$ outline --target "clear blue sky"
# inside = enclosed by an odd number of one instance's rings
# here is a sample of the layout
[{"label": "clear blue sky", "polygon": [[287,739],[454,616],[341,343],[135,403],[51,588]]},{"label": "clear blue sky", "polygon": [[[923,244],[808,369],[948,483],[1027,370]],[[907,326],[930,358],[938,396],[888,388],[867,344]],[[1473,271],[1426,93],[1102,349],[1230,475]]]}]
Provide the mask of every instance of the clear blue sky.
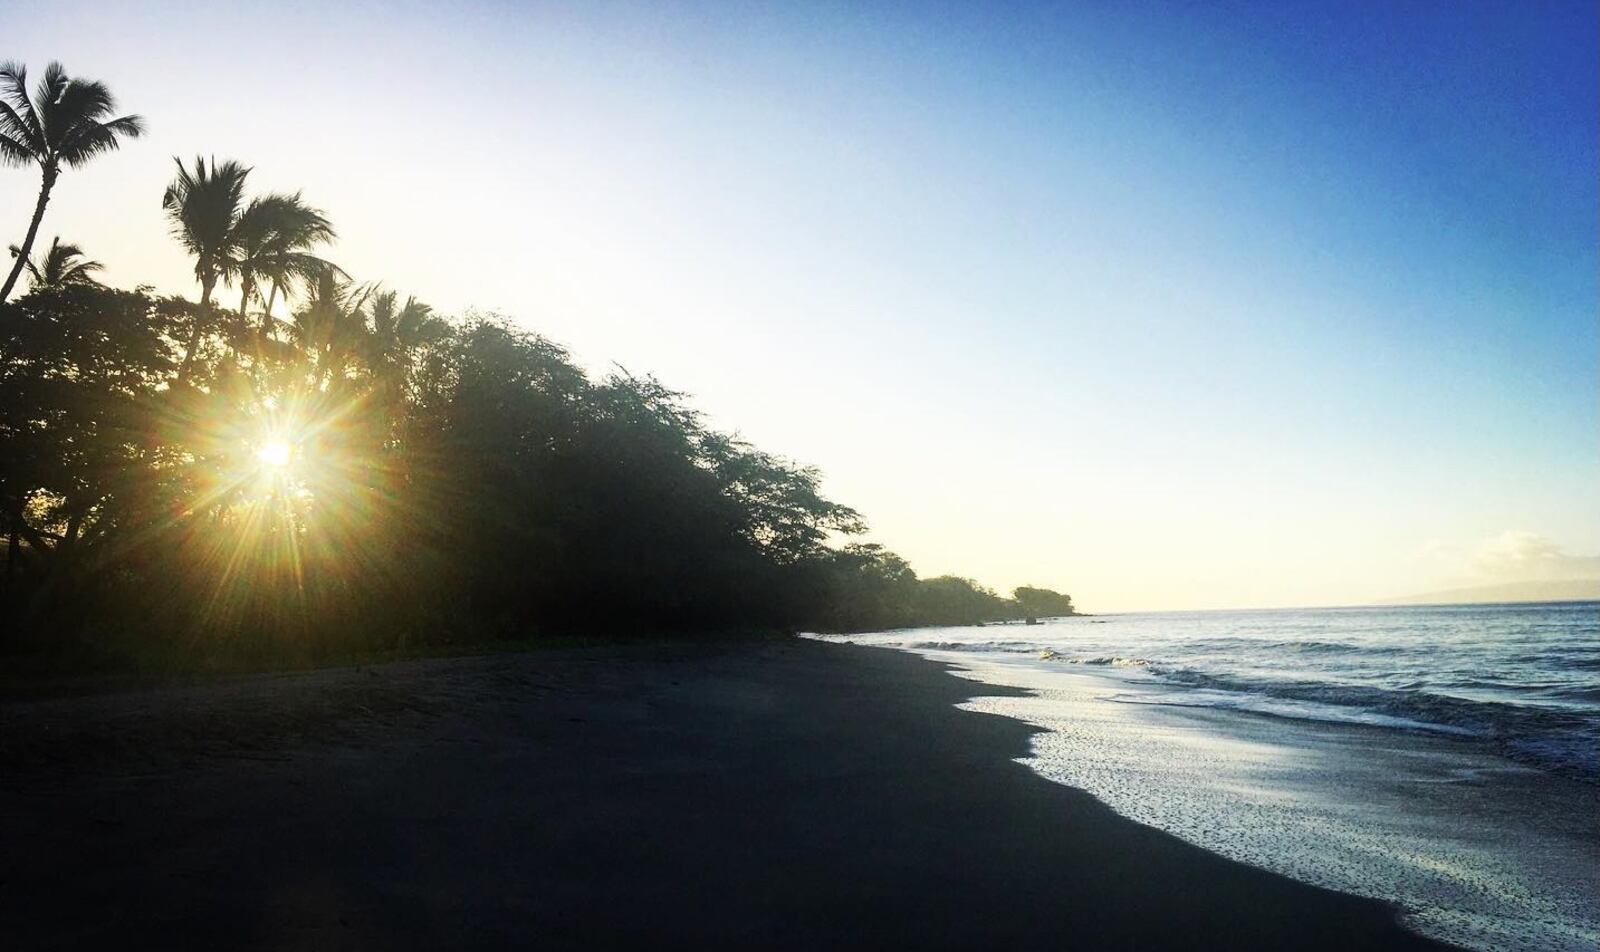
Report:
[{"label": "clear blue sky", "polygon": [[[718,423],[825,469],[833,494],[863,510],[883,540],[927,573],[956,571],[1002,587],[1029,582],[1069,589],[1090,609],[1344,602],[1529,573],[1503,554],[1519,538],[1547,556],[1537,571],[1559,574],[1600,550],[1599,48],[1593,3],[1120,3],[1093,4],[458,4],[448,14],[421,4],[0,5],[0,55],[104,79],[152,123],[150,138],[63,180],[43,232],[73,238],[110,266],[111,280],[186,290],[187,266],[159,217],[171,154],[216,153],[253,162],[262,187],[300,187],[341,226],[340,263],[447,308],[496,308],[565,343],[597,369],[617,360],[696,394]],[[34,182],[16,170],[0,176],[0,227],[23,229]]]}]

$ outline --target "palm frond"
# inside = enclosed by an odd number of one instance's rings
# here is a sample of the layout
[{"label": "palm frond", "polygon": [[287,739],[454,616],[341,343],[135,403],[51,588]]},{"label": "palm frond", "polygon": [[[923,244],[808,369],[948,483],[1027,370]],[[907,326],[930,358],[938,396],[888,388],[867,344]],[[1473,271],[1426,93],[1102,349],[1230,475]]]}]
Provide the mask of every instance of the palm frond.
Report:
[{"label": "palm frond", "polygon": [[25,100],[27,78],[25,64],[9,60],[0,63],[0,98],[10,102],[20,98]]},{"label": "palm frond", "polygon": [[80,284],[91,285],[99,283],[90,276],[103,270],[103,264],[96,261],[85,261],[72,264],[61,272],[59,280],[62,285],[76,285]]},{"label": "palm frond", "polygon": [[284,248],[307,248],[319,243],[333,240],[336,236],[331,224],[323,212],[305,203],[301,193],[273,193],[256,200],[262,205],[275,233],[277,245]]},{"label": "palm frond", "polygon": [[31,126],[11,104],[0,99],[0,135],[12,139],[34,157],[47,151],[47,145],[38,138]]},{"label": "palm frond", "polygon": [[398,315],[397,300],[397,292],[390,290],[374,294],[371,302],[369,318],[374,332],[384,336],[392,335]]},{"label": "palm frond", "polygon": [[251,199],[239,214],[234,227],[234,245],[252,251],[264,248],[280,227],[280,220],[285,214],[285,196],[269,194]]},{"label": "palm frond", "polygon": [[281,275],[285,278],[292,278],[300,280],[312,280],[325,273],[334,274],[337,278],[346,276],[342,269],[331,262],[312,254],[300,252],[287,252],[274,255],[270,260],[274,276]]},{"label": "palm frond", "polygon": [[396,329],[396,335],[403,346],[412,347],[433,343],[442,338],[448,331],[449,325],[442,319],[434,315],[432,307],[412,297],[408,297],[405,306],[401,309]]},{"label": "palm frond", "polygon": [[103,123],[89,119],[81,120],[57,147],[59,159],[70,167],[79,167],[98,155],[118,149],[123,138],[137,138],[144,133],[143,119],[136,115],[128,115]]},{"label": "palm frond", "polygon": [[[43,281],[43,277],[39,269],[31,257],[23,258],[23,265],[32,282],[36,285]],[[12,258],[22,257],[22,250],[17,244],[9,244],[8,250]]]},{"label": "palm frond", "polygon": [[47,142],[59,141],[59,130],[52,128],[53,124],[61,122],[63,117],[54,114],[58,103],[69,82],[65,69],[59,61],[52,61],[47,65],[44,75],[36,86],[32,104],[32,108],[43,139]]},{"label": "palm frond", "polygon": [[27,92],[27,75],[25,65],[13,62],[0,63],[0,98],[9,108],[16,121],[25,132],[24,139],[43,146],[45,140],[42,128]]},{"label": "palm frond", "polygon": [[162,204],[167,211],[174,236],[197,258],[197,270],[214,267],[227,256],[234,239],[234,230],[242,210],[244,184],[251,170],[233,160],[219,162],[213,157],[208,165],[204,156],[196,157],[193,170],[186,167],[181,159],[173,157],[179,172],[163,194]]},{"label": "palm frond", "polygon": [[[96,283],[91,275],[104,269],[100,262],[85,259],[81,247],[71,243],[64,243],[56,236],[41,259],[25,259],[24,264],[34,290],[57,289],[71,285]],[[13,257],[20,255],[21,249],[12,244],[10,251]]]},{"label": "palm frond", "polygon": [[45,258],[43,269],[46,285],[57,287],[75,284],[95,284],[90,275],[103,270],[103,265],[99,262],[87,259],[79,246],[71,243],[62,243],[59,236],[53,239]]},{"label": "palm frond", "polygon": [[291,293],[296,285],[307,284],[325,272],[344,275],[336,265],[308,252],[310,248],[333,237],[333,228],[320,211],[305,204],[300,193],[272,193],[253,199],[238,218],[230,251],[233,266],[246,286],[268,283]]},{"label": "palm frond", "polygon": [[99,120],[114,109],[115,101],[109,89],[103,82],[73,78],[68,80],[56,100],[48,107],[64,116],[69,124],[83,118]]},{"label": "palm frond", "polygon": [[53,238],[49,254],[58,254],[66,258],[83,257],[83,252],[80,246],[72,243],[63,243],[58,236]]},{"label": "palm frond", "polygon": [[0,131],[0,164],[9,165],[26,165],[37,160],[35,153],[24,144],[6,133]]},{"label": "palm frond", "polygon": [[[352,314],[360,314],[368,298],[373,294],[377,292],[380,286],[374,283],[352,289],[349,298],[348,312]],[[363,317],[362,324],[366,323]]]}]

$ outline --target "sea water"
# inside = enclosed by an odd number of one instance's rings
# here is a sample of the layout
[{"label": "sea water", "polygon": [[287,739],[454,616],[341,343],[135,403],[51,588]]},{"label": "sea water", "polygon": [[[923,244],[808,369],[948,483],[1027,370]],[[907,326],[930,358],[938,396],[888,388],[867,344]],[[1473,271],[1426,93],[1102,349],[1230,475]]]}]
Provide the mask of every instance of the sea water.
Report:
[{"label": "sea water", "polygon": [[1600,603],[1543,604],[1128,614],[1054,619],[1041,624],[907,630],[828,638],[910,650],[956,664],[966,678],[1031,689],[1024,697],[976,697],[966,707],[1021,718],[1043,728],[1025,762],[1044,777],[1090,791],[1117,811],[1220,853],[1312,883],[1395,902],[1414,929],[1479,949],[1600,949]]}]

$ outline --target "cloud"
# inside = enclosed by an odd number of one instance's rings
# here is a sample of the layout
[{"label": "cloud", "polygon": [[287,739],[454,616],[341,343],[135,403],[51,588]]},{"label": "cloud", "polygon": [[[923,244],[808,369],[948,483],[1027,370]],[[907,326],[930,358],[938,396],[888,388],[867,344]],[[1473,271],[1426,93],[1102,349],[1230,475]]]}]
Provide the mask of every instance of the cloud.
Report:
[{"label": "cloud", "polygon": [[1419,562],[1437,562],[1443,560],[1458,561],[1460,553],[1459,548],[1438,539],[1430,539],[1411,554],[1412,561]]},{"label": "cloud", "polygon": [[1600,578],[1600,555],[1590,556],[1572,555],[1551,540],[1537,533],[1520,530],[1509,530],[1479,544],[1471,555],[1471,564],[1476,573],[1496,581],[1545,581]]}]

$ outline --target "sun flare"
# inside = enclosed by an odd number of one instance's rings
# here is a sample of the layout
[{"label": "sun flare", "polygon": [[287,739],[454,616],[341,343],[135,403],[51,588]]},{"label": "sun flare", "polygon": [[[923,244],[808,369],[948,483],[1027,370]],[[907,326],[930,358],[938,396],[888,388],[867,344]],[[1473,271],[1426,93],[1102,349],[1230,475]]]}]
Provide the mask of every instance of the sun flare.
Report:
[{"label": "sun flare", "polygon": [[256,450],[256,456],[262,464],[273,467],[286,467],[290,461],[291,455],[291,448],[287,442],[280,440],[270,440],[261,444]]}]

